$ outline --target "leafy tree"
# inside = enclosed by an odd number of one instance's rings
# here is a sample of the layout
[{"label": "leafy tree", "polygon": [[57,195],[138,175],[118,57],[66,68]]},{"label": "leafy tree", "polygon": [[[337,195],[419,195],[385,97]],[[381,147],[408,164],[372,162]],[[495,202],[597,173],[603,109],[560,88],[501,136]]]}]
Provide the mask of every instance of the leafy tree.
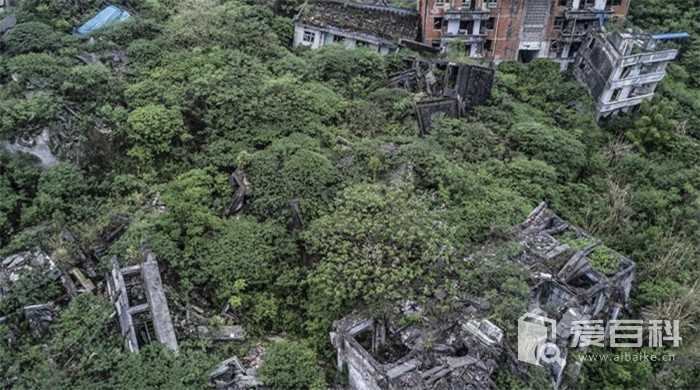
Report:
[{"label": "leafy tree", "polygon": [[171,152],[174,141],[179,141],[183,142],[189,140],[189,135],[186,131],[181,113],[175,109],[170,109],[160,105],[149,105],[138,108],[129,114],[128,122],[127,137],[132,144],[129,154],[144,163],[151,161],[154,157]]},{"label": "leafy tree", "polygon": [[49,26],[40,22],[28,22],[26,23],[21,23],[4,35],[0,41],[3,45],[8,53],[15,54],[48,51],[56,50],[60,45],[63,38]]},{"label": "leafy tree", "polygon": [[317,357],[314,351],[302,342],[284,340],[274,343],[269,346],[266,351],[263,365],[260,370],[260,374],[264,383],[272,389],[277,390],[292,390],[296,389],[301,390],[308,389],[310,390],[327,388],[326,387],[322,372],[316,364]]},{"label": "leafy tree", "polygon": [[442,274],[450,268],[454,247],[451,240],[453,232],[445,222],[442,211],[431,208],[427,200],[413,193],[412,188],[390,187],[379,185],[357,185],[342,191],[339,195],[333,212],[314,221],[303,235],[304,242],[309,254],[318,260],[308,280],[311,297],[309,307],[312,315],[322,322],[312,326],[322,325],[325,320],[328,327],[331,321],[353,307],[366,306],[379,313],[393,302],[405,299],[419,299],[432,291]]}]

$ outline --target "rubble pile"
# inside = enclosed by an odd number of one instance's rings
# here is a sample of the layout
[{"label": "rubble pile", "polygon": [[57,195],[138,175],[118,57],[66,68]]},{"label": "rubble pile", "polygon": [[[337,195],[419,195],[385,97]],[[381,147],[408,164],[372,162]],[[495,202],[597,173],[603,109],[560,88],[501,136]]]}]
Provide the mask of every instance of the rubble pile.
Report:
[{"label": "rubble pile", "polygon": [[486,319],[473,319],[465,309],[465,315],[452,322],[402,326],[393,321],[368,319],[358,315],[352,315],[335,322],[331,334],[331,340],[338,353],[338,372],[347,372],[350,389],[454,389],[489,389],[495,386],[490,377],[498,365],[497,359],[503,351],[503,331]]}]

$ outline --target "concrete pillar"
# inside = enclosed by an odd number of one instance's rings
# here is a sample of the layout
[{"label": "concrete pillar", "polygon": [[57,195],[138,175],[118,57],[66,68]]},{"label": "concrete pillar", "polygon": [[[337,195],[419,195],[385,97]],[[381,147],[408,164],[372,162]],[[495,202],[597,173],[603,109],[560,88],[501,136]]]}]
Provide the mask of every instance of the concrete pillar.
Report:
[{"label": "concrete pillar", "polygon": [[605,9],[607,0],[595,0],[594,7],[596,10],[600,10],[601,11]]},{"label": "concrete pillar", "polygon": [[580,0],[573,0],[572,2],[572,6],[571,6],[573,10],[578,10],[580,6]]},{"label": "concrete pillar", "polygon": [[473,29],[472,34],[477,35],[480,33],[480,28],[481,20],[479,19],[475,19],[473,25]]},{"label": "concrete pillar", "polygon": [[469,55],[471,57],[478,57],[479,54],[478,49],[478,45],[477,43],[473,43],[472,45],[471,43]]},{"label": "concrete pillar", "polygon": [[570,57],[569,56],[569,55],[571,47],[571,43],[566,43],[563,47],[561,54],[561,58],[565,59]]},{"label": "concrete pillar", "polygon": [[623,87],[621,92],[618,98],[618,100],[623,100],[628,98],[631,92],[632,88],[631,86],[625,86],[627,87]]},{"label": "concrete pillar", "polygon": [[154,255],[149,251],[144,251],[146,260],[142,265],[142,275],[144,283],[145,294],[151,311],[153,324],[158,341],[173,351],[178,352],[178,345],[167,302],[163,289],[159,269]]}]

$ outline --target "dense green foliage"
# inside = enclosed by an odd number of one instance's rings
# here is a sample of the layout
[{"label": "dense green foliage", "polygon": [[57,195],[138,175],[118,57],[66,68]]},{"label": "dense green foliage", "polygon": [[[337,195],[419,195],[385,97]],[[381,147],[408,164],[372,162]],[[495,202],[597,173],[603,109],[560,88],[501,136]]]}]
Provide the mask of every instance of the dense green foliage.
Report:
[{"label": "dense green foliage", "polygon": [[[39,247],[67,267],[78,262],[80,248],[64,239],[63,229],[73,231],[84,249],[98,247],[113,215],[128,215],[129,228],[97,258],[101,272],[114,254],[125,264],[137,262],[140,247],[146,243],[158,257],[173,313],[190,304],[201,305],[212,323],[243,323],[252,339],[268,343],[263,336],[286,333],[292,341],[269,343],[261,374],[266,383],[278,389],[322,388],[334,378],[335,362],[327,336],[332,322],[358,307],[380,314],[402,300],[446,300],[429,314],[439,316],[449,311],[449,297],[457,292],[486,297],[491,304],[488,317],[502,327],[512,342],[528,298],[527,273],[508,259],[519,249],[509,233],[543,199],[560,215],[603,241],[607,246],[594,254],[595,266],[605,273],[615,269],[609,247],[637,261],[637,276],[629,317],[682,318],[687,325],[700,320],[700,63],[698,10],[691,0],[633,0],[633,22],[651,30],[688,30],[693,36],[654,99],[637,112],[597,125],[591,99],[569,74],[547,60],[500,64],[491,100],[464,119],[440,118],[429,136],[418,138],[411,92],[384,88],[386,75],[396,70],[404,53],[383,57],[366,49],[348,50],[334,46],[314,51],[289,49],[294,0],[276,2],[271,6],[237,0],[120,0],[136,17],[80,40],[71,34],[73,27],[93,16],[106,2],[95,0],[25,0],[17,11],[19,25],[0,39],[0,140],[34,136],[49,128],[60,164],[42,169],[29,155],[0,153],[0,256]],[[152,346],[138,354],[124,353],[108,302],[98,295],[84,294],[60,305],[58,317],[42,337],[31,336],[17,309],[58,298],[61,286],[36,273],[23,276],[0,304],[0,316],[10,316],[0,327],[0,386],[23,388],[103,388],[202,388],[214,363],[242,351],[179,333],[180,355]],[[683,347],[674,350],[678,364],[585,362],[579,384],[581,388],[697,388],[700,375],[700,333],[683,325]],[[226,215],[234,191],[227,180],[236,168],[245,174],[250,187],[243,211]],[[527,388],[522,379],[503,369],[493,375],[502,387]],[[298,201],[303,226],[293,225],[291,203]],[[230,317],[217,316],[227,305]]]}]

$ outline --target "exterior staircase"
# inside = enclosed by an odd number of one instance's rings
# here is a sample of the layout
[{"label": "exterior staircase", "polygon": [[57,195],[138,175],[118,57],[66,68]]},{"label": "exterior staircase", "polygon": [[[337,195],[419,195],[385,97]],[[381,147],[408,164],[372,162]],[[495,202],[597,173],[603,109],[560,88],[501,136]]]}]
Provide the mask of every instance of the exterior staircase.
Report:
[{"label": "exterior staircase", "polygon": [[549,15],[551,0],[525,0],[525,4],[522,37],[522,41],[532,42],[533,41],[544,41],[546,24]]}]

